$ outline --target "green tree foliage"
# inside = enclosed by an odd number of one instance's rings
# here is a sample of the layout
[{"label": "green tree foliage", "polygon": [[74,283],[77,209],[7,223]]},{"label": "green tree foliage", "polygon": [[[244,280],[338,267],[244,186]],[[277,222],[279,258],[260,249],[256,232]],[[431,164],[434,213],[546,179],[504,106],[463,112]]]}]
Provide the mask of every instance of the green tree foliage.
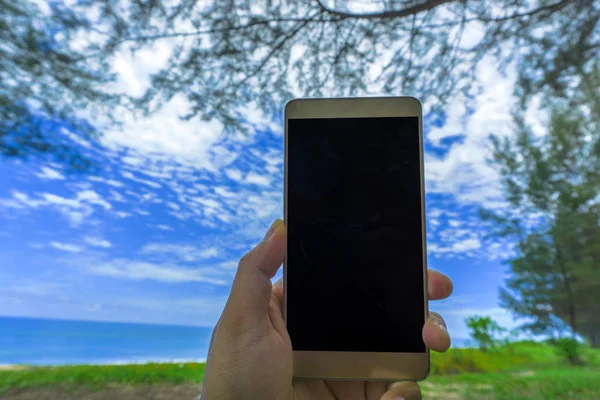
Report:
[{"label": "green tree foliage", "polygon": [[183,95],[192,104],[186,118],[218,119],[229,129],[240,129],[240,112],[252,104],[268,114],[279,114],[284,104],[293,94],[306,96],[375,94],[413,94],[441,105],[455,93],[472,94],[476,87],[476,67],[486,55],[495,57],[501,69],[513,62],[518,68],[523,99],[543,88],[559,92],[567,90],[578,75],[589,70],[591,60],[600,58],[600,39],[597,28],[600,15],[598,2],[586,0],[502,0],[491,2],[471,2],[456,0],[371,0],[368,5],[369,12],[356,11],[363,1],[287,0],[231,0],[217,1],[183,0],[176,1],[80,0],[69,7],[60,6],[61,1],[51,1],[50,11],[42,13],[31,1],[0,0],[0,102],[3,124],[0,133],[2,154],[21,155],[32,151],[55,152],[54,143],[30,122],[39,115],[62,120],[88,135],[93,129],[83,129],[75,111],[87,110],[94,105],[107,105],[114,99],[105,84],[113,78],[107,63],[118,50],[137,51],[165,41],[173,49],[168,65],[153,76],[151,88],[131,105],[149,113],[176,95]]},{"label": "green tree foliage", "polygon": [[519,316],[531,320],[524,326],[535,333],[552,333],[567,327],[572,334],[578,333],[588,339],[594,347],[600,346],[600,314],[597,309],[600,302],[600,69],[597,65],[590,74],[584,75],[568,97],[549,101],[550,118],[548,134],[536,137],[520,117],[516,117],[518,131],[515,137],[502,139],[491,137],[494,149],[492,163],[499,168],[508,207],[502,214],[482,211],[483,219],[492,222],[492,235],[498,237],[513,237],[516,241],[516,256],[510,260],[511,276],[506,283],[507,288],[500,291],[503,305]]},{"label": "green tree foliage", "polygon": [[474,316],[466,319],[465,322],[470,331],[470,335],[477,343],[481,351],[486,352],[495,347],[500,341],[498,335],[506,331],[505,329],[499,326],[491,317],[485,316]]},{"label": "green tree foliage", "polygon": [[36,5],[28,1],[19,2],[0,0],[0,154],[7,156],[27,156],[33,153],[48,153],[78,169],[86,168],[88,160],[76,151],[58,131],[62,128],[72,130],[85,135],[94,135],[95,128],[82,120],[78,113],[92,106],[103,107],[114,103],[118,98],[106,92],[102,86],[113,79],[105,59],[87,60],[81,54],[98,47],[89,46],[86,50],[76,48],[76,34],[93,31],[93,23],[77,12],[69,9],[57,2],[52,2],[44,12]]},{"label": "green tree foliage", "polygon": [[559,355],[568,361],[571,365],[580,365],[584,363],[581,357],[581,350],[582,346],[576,339],[572,338],[561,338],[556,340],[554,344],[557,348]]}]

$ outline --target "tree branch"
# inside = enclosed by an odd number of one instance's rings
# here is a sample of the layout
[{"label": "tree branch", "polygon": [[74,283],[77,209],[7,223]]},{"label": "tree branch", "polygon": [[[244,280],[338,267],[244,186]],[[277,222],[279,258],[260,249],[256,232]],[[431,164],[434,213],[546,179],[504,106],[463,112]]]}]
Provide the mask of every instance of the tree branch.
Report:
[{"label": "tree branch", "polygon": [[259,20],[253,21],[247,24],[213,29],[193,31],[191,32],[175,32],[144,36],[130,37],[120,40],[117,44],[133,41],[154,40],[159,39],[181,37],[197,36],[222,32],[244,30],[255,26],[266,25],[273,22],[303,22],[307,23],[312,22],[329,22],[325,20],[311,18],[310,19],[304,18],[275,18],[277,19]]},{"label": "tree branch", "polygon": [[[274,46],[268,54],[263,58],[259,64],[253,71],[249,73],[230,90],[231,96],[236,96],[239,89],[251,79],[259,74],[272,57],[283,48],[286,43],[290,40],[312,20],[312,17],[308,19],[302,19],[301,21],[295,29],[281,39],[278,44]],[[197,114],[197,110],[192,110],[192,112],[184,118],[190,118]],[[225,107],[222,99],[215,108]]]},{"label": "tree branch", "polygon": [[255,77],[275,54],[292,38],[303,28],[312,20],[308,19],[299,24],[294,30],[287,35],[276,45],[272,49],[256,68],[251,73],[246,76],[240,84],[243,84],[253,77]]},{"label": "tree branch", "polygon": [[[177,32],[161,33],[153,35],[125,37],[109,44],[111,47],[115,48],[125,43],[132,42],[151,41],[155,40],[190,37],[196,36],[207,35],[224,32],[245,30],[253,27],[267,25],[273,22],[281,23],[286,22],[303,22],[305,25],[309,23],[319,22],[321,23],[334,22],[334,20],[315,18],[318,15],[314,15],[309,18],[284,18],[262,19],[257,20],[241,25],[193,31],[189,32]],[[104,51],[101,51],[86,55],[74,60],[76,62],[84,61],[104,54]]]},{"label": "tree branch", "polygon": [[331,9],[323,4],[322,0],[316,0],[317,3],[322,12],[338,17],[338,19],[385,19],[400,18],[409,16],[433,9],[444,4],[458,1],[460,0],[427,0],[417,5],[398,10],[386,11],[374,13],[357,13],[347,12]]},{"label": "tree branch", "polygon": [[526,17],[529,17],[544,11],[554,12],[559,10],[566,6],[567,4],[572,2],[572,0],[563,0],[555,3],[549,4],[545,6],[540,7],[530,11],[521,13],[515,13],[507,16],[495,18],[486,18],[480,17],[475,19],[483,22],[503,22],[508,20]]}]

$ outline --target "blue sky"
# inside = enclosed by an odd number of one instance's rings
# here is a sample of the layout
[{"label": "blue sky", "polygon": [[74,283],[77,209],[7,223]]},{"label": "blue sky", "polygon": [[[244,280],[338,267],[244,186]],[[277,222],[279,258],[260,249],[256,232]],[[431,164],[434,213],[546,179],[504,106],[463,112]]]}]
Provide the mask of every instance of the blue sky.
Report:
[{"label": "blue sky", "polygon": [[[87,320],[141,322],[209,326],[215,323],[224,305],[239,257],[259,241],[272,220],[282,216],[283,182],[283,139],[281,118],[269,119],[251,105],[241,111],[249,128],[249,135],[224,135],[218,122],[183,121],[178,118],[189,104],[176,95],[163,109],[148,117],[120,111],[124,124],[122,128],[107,128],[98,143],[87,142],[63,127],[57,132],[95,160],[100,168],[92,174],[67,173],[57,164],[41,160],[0,159],[0,315]],[[451,299],[431,305],[431,309],[444,313],[452,336],[467,338],[464,318],[476,314],[493,316],[501,325],[514,328],[516,321],[498,305],[498,292],[508,268],[501,261],[509,254],[507,244],[484,240],[484,229],[476,214],[479,207],[503,208],[497,173],[485,162],[489,154],[488,134],[511,135],[510,109],[516,104],[512,94],[513,75],[500,75],[492,62],[483,61],[479,75],[484,85],[467,110],[466,100],[457,96],[442,115],[430,115],[425,103],[427,222],[430,267],[448,274],[455,282],[455,292]],[[137,96],[149,85],[148,75],[168,61],[169,46],[159,44],[134,56],[125,51],[114,59],[113,66],[119,77],[116,89]],[[541,131],[535,108],[527,116],[535,131]]]},{"label": "blue sky", "polygon": [[[250,138],[223,138],[213,144],[205,154],[209,159],[230,152],[219,168],[190,166],[173,160],[149,160],[129,149],[114,151],[97,146],[87,147],[102,166],[98,172],[86,174],[64,172],[60,166],[40,161],[0,160],[0,252],[3,261],[0,300],[3,315],[74,319],[204,325],[214,324],[226,299],[239,257],[260,239],[271,221],[282,215],[282,134],[267,129],[258,131]],[[466,337],[462,319],[474,313],[489,314],[504,318],[506,314],[497,308],[497,293],[505,271],[496,252],[485,249],[477,214],[478,205],[464,205],[447,193],[429,193],[427,197],[429,262],[431,266],[451,276],[456,286],[454,298],[431,308],[446,312],[450,328],[460,337]],[[427,153],[447,158],[450,148],[461,140],[447,140],[437,146],[427,143]]]}]

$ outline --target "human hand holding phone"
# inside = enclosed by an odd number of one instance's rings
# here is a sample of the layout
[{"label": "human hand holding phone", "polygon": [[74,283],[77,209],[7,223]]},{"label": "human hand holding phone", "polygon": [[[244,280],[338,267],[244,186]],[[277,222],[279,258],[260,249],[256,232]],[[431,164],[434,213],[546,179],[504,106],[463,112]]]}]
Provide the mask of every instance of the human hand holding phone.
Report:
[{"label": "human hand holding phone", "polygon": [[[286,227],[282,220],[276,220],[268,231],[263,241],[241,259],[228,301],[213,333],[206,368],[202,396],[204,400],[262,399],[287,400],[344,400],[348,399],[367,400],[422,399],[420,389],[416,382],[347,381],[293,380],[293,355],[291,342],[283,318],[283,291],[281,280],[272,286],[271,281],[280,267],[286,250]],[[450,347],[450,339],[441,315],[431,312],[422,330],[423,340],[428,348],[441,353]],[[452,282],[447,276],[434,271],[428,271],[428,300],[437,300],[447,298],[452,292]],[[402,319],[402,310],[398,310],[398,318]]]}]

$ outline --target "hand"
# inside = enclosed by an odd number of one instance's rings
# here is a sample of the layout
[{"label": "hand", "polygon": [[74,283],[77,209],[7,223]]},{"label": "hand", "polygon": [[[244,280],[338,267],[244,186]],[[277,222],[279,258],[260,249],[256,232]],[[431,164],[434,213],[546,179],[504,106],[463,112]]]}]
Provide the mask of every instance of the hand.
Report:
[{"label": "hand", "polygon": [[[207,361],[202,397],[206,400],[232,400],[236,399],[267,400],[344,400],[348,399],[365,400],[421,399],[420,387],[414,382],[400,382],[396,383],[376,382],[300,380],[292,380],[292,345],[282,315],[283,290],[281,280],[272,286],[271,280],[282,264],[286,246],[286,227],[280,219],[271,226],[262,242],[241,259],[226,306],[214,330]],[[423,340],[430,349],[440,352],[446,351],[450,345],[450,339],[441,316],[436,313],[431,313],[423,329]],[[449,278],[435,271],[429,271],[429,300],[445,299],[452,293],[452,283]]]}]

